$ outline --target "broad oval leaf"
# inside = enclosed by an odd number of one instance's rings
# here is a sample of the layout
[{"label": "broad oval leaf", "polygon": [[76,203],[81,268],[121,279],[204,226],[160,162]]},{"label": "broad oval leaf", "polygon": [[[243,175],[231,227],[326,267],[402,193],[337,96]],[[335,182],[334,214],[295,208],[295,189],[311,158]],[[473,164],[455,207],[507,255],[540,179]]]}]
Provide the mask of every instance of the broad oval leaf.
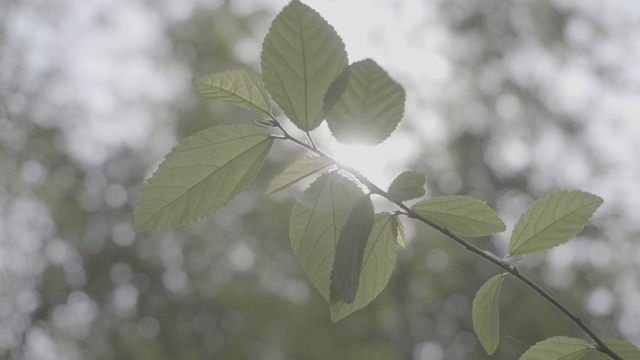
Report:
[{"label": "broad oval leaf", "polygon": [[325,106],[327,110],[327,123],[334,136],[340,143],[359,143],[375,145],[381,143],[395,130],[403,115],[406,95],[402,86],[392,79],[388,75],[377,63],[370,59],[366,59],[349,65],[329,89],[325,101]]},{"label": "broad oval leaf", "polygon": [[598,196],[582,191],[560,191],[548,195],[533,202],[519,219],[514,228],[509,245],[509,251],[511,255],[538,253],[564,243],[578,234],[584,227],[597,208],[602,204],[603,200]]},{"label": "broad oval leaf", "polygon": [[348,304],[341,300],[331,303],[331,318],[334,322],[339,320],[360,309],[370,303],[386,286],[392,274],[396,256],[396,243],[393,219],[397,217],[388,213],[379,213],[375,215],[375,221],[365,249],[362,264],[362,269],[360,273],[359,286],[353,303]]},{"label": "broad oval leaf", "polygon": [[198,78],[193,81],[193,86],[196,94],[204,98],[212,99],[230,103],[234,105],[242,107],[265,116],[270,114],[270,103],[268,94],[261,79],[255,74],[246,70],[233,70],[225,72],[216,73]]},{"label": "broad oval leaf", "polygon": [[294,208],[290,222],[290,236],[292,247],[304,270],[316,287],[326,300],[330,302],[330,280],[336,246],[342,229],[357,200],[365,194],[354,182],[336,172],[324,173],[310,185]]},{"label": "broad oval leaf", "polygon": [[135,213],[135,228],[140,231],[180,226],[212,214],[225,205],[242,191],[255,177],[273,143],[271,135],[262,128],[248,126],[220,126],[206,129],[196,133],[184,140],[169,153],[158,169],[141,187]]},{"label": "broad oval leaf", "polygon": [[271,194],[280,191],[313,174],[327,167],[332,165],[332,163],[323,157],[317,156],[309,156],[296,160],[291,164],[282,172],[274,178],[268,186],[266,193]]},{"label": "broad oval leaf", "polygon": [[[633,344],[625,341],[619,340],[605,340],[604,342],[607,346],[624,360],[640,360],[640,350]],[[597,350],[596,353],[601,359],[606,360],[611,360],[611,357]]]},{"label": "broad oval leaf", "polygon": [[472,308],[472,317],[474,330],[480,342],[490,356],[496,351],[499,340],[499,310],[498,305],[499,291],[504,278],[507,274],[506,273],[497,275],[489,279],[478,291],[473,301]]},{"label": "broad oval leaf", "polygon": [[399,174],[392,182],[389,187],[388,194],[390,198],[396,201],[406,201],[424,196],[425,192],[425,188],[426,176],[422,173],[415,171],[406,171]]},{"label": "broad oval leaf", "polygon": [[427,219],[440,226],[441,226],[458,235],[475,237],[482,236],[504,231],[506,226],[493,210],[483,202],[471,197],[454,195],[456,196],[443,196],[433,197],[417,203],[412,206],[412,210]]},{"label": "broad oval leaf", "polygon": [[556,337],[548,338],[530,347],[520,358],[520,360],[578,360],[588,352],[591,348],[589,343],[581,339],[558,336]]},{"label": "broad oval leaf", "polygon": [[324,118],[323,100],[328,87],[347,65],[348,61],[344,43],[335,31],[316,11],[296,0],[292,0],[274,19],[264,41],[261,56],[262,75],[267,89],[275,101],[295,125],[303,131],[309,131],[318,127]]},{"label": "broad oval leaf", "polygon": [[[332,290],[335,290],[340,299],[349,304],[353,303],[358,289],[364,253],[365,248],[373,227],[374,221],[374,208],[369,195],[366,195],[360,198],[349,215],[345,224],[340,233],[338,242],[336,247],[332,271]],[[332,302],[334,302],[335,296],[331,296]]]}]

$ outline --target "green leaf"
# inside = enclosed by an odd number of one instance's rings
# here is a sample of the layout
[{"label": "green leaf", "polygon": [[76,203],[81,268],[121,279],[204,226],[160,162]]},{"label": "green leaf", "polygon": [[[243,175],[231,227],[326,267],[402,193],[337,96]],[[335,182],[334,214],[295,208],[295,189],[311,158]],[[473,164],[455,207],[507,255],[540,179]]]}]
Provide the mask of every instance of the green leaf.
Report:
[{"label": "green leaf", "polygon": [[395,130],[403,115],[406,95],[402,86],[389,77],[381,67],[371,59],[366,59],[350,65],[333,84],[330,88],[325,99],[325,106],[327,113],[327,122],[331,131],[338,141],[342,143],[359,143],[375,145],[380,143],[384,140]]},{"label": "green leaf", "polygon": [[397,217],[387,213],[379,213],[375,215],[375,221],[365,249],[363,259],[359,282],[359,287],[353,303],[348,304],[341,300],[331,303],[331,316],[333,322],[337,321],[362,308],[372,301],[384,288],[387,284],[391,276],[395,262],[396,252],[396,243],[393,219]]},{"label": "green leaf", "polygon": [[399,174],[392,182],[389,187],[388,194],[394,201],[404,201],[421,197],[425,194],[425,186],[426,178],[424,174],[416,171],[406,171]]},{"label": "green leaf", "polygon": [[399,216],[394,215],[392,218],[392,230],[394,234],[397,244],[404,248],[406,247],[406,236],[405,232],[404,227],[401,220],[397,217]]},{"label": "green leaf", "polygon": [[[354,301],[358,288],[364,252],[366,246],[374,224],[374,208],[369,195],[365,195],[356,203],[340,233],[338,242],[335,251],[332,273],[332,287],[344,302],[350,305]],[[336,296],[330,296],[333,300]]]},{"label": "green leaf", "polygon": [[581,339],[580,339],[559,336],[546,339],[529,348],[520,358],[520,360],[578,360],[588,352],[591,348],[589,343]]},{"label": "green leaf", "polygon": [[297,127],[304,131],[309,131],[318,127],[324,118],[323,100],[328,87],[347,65],[348,61],[344,44],[333,28],[314,10],[298,1],[293,0],[274,19],[264,41],[261,56],[261,66],[265,85],[274,100]]},{"label": "green leaf", "polygon": [[489,355],[492,355],[496,350],[499,340],[499,312],[498,303],[499,291],[504,278],[507,274],[506,273],[497,275],[489,279],[478,291],[473,301],[472,308],[472,312],[473,326],[479,340]]},{"label": "green leaf", "polygon": [[326,300],[330,302],[330,278],[334,259],[335,249],[342,229],[357,200],[365,194],[354,182],[336,172],[324,173],[310,185],[294,208],[290,222],[290,236],[292,247],[304,270],[316,287]]},{"label": "green leaf", "polygon": [[[605,340],[604,343],[612,350],[623,359],[628,360],[640,360],[640,351],[635,345],[625,341],[619,340]],[[601,359],[606,360],[611,360],[611,357],[597,350],[596,353]]]},{"label": "green leaf", "polygon": [[299,159],[290,164],[286,169],[274,178],[268,186],[266,193],[271,194],[280,191],[313,174],[331,165],[331,162],[322,157],[316,156],[311,156]]},{"label": "green leaf", "polygon": [[255,112],[262,115],[270,115],[270,105],[269,96],[262,81],[258,76],[251,72],[246,70],[233,70],[220,73],[211,74],[194,80],[193,85],[196,94],[204,98],[212,99],[230,103]]},{"label": "green leaf", "polygon": [[603,200],[597,196],[583,191],[561,191],[548,195],[533,202],[519,219],[514,228],[509,245],[509,251],[512,255],[537,253],[555,247],[568,241],[580,232],[598,207],[602,204]]},{"label": "green leaf", "polygon": [[440,226],[441,226],[458,235],[475,237],[482,236],[504,231],[506,226],[493,210],[483,202],[468,196],[437,196],[417,203],[412,206],[412,210],[427,219]]},{"label": "green leaf", "polygon": [[241,126],[219,126],[200,131],[185,139],[169,153],[156,172],[141,186],[135,213],[135,227],[139,231],[180,226],[212,214],[226,204],[242,191],[255,177],[273,143],[273,139],[269,133],[259,127]]}]

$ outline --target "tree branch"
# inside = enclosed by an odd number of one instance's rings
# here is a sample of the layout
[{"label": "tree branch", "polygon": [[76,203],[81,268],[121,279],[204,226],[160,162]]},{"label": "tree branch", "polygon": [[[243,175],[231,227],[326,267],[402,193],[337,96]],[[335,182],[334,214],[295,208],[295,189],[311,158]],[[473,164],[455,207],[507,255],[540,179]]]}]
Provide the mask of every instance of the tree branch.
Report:
[{"label": "tree branch", "polygon": [[334,164],[340,169],[350,173],[373,193],[383,197],[396,205],[405,212],[408,217],[416,220],[433,228],[447,237],[460,245],[467,250],[500,268],[519,280],[537,293],[568,317],[572,321],[594,341],[596,345],[595,349],[603,353],[608,355],[615,360],[624,360],[607,346],[603,341],[583,320],[550,294],[534,282],[524,275],[520,273],[516,267],[484,251],[461,238],[445,228],[436,224],[417,213],[400,201],[395,201],[391,199],[388,193],[370,181],[357,170],[339,163],[333,158],[319,149],[312,140],[308,132],[306,132],[307,136],[310,140],[310,145],[290,135],[274,117],[270,116],[275,126],[283,133],[283,137],[276,137],[276,139],[289,140],[302,147],[326,159]]}]

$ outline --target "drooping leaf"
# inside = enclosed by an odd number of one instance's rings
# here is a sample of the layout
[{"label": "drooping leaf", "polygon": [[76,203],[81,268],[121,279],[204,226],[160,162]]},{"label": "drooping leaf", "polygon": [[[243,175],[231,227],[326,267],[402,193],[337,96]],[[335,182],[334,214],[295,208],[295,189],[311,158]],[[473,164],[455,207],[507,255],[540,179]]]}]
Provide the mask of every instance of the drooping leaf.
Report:
[{"label": "drooping leaf", "polygon": [[406,247],[406,236],[405,232],[404,227],[401,220],[397,217],[399,216],[394,215],[392,218],[392,231],[394,232],[394,236],[396,239],[397,244],[404,248]]},{"label": "drooping leaf", "polygon": [[335,251],[332,273],[332,288],[339,297],[331,296],[332,301],[341,299],[348,304],[353,303],[358,289],[361,270],[364,253],[365,248],[373,227],[374,221],[374,209],[369,194],[360,198],[349,215],[345,224],[340,233],[338,242]]},{"label": "drooping leaf", "polygon": [[355,183],[336,172],[324,173],[310,185],[294,208],[290,222],[290,236],[292,247],[305,272],[326,300],[330,301],[330,278],[334,259],[335,249],[342,229],[357,200],[364,194]]},{"label": "drooping leaf", "polygon": [[204,98],[212,99],[230,103],[234,105],[242,107],[262,115],[270,115],[270,103],[268,94],[261,79],[255,74],[246,70],[232,70],[224,72],[211,74],[194,80],[193,85],[196,94]]},{"label": "drooping leaf", "polygon": [[590,350],[590,344],[581,339],[557,336],[539,342],[528,349],[520,358],[520,360],[578,360]]},{"label": "drooping leaf", "polygon": [[353,303],[348,304],[341,300],[331,303],[331,317],[334,322],[339,320],[360,309],[370,303],[384,288],[387,284],[391,276],[395,262],[396,252],[396,244],[393,221],[396,217],[388,213],[379,213],[375,215],[375,221],[365,249],[362,264],[362,270],[360,274],[359,287]]},{"label": "drooping leaf", "polygon": [[299,1],[293,0],[275,18],[264,40],[261,57],[262,74],[265,85],[274,100],[297,127],[306,132],[318,127],[324,118],[323,99],[328,87],[347,65],[348,61],[344,44],[331,25],[326,22],[317,12]]},{"label": "drooping leaf", "polygon": [[507,274],[506,273],[497,275],[489,279],[478,291],[473,301],[472,308],[472,317],[474,330],[479,340],[489,355],[492,355],[496,350],[499,340],[499,330],[500,326],[499,319],[499,310],[498,305],[499,291],[504,278]]},{"label": "drooping leaf", "polygon": [[415,212],[438,225],[443,227],[456,234],[464,236],[484,236],[495,233],[504,231],[506,226],[493,210],[483,202],[468,196],[459,196],[443,196],[433,197],[415,204],[411,207]]},{"label": "drooping leaf", "polygon": [[602,204],[603,200],[598,196],[582,191],[560,191],[548,195],[533,202],[519,219],[514,228],[509,245],[509,251],[512,255],[537,253],[565,243],[579,233],[584,227],[597,208]]},{"label": "drooping leaf", "polygon": [[380,143],[384,140],[395,130],[403,115],[406,95],[402,86],[389,77],[387,73],[376,63],[369,58],[350,65],[330,87],[325,98],[325,107],[327,111],[327,121],[330,129],[338,141],[342,143],[359,143],[375,145]]},{"label": "drooping leaf", "polygon": [[388,194],[393,200],[400,201],[404,201],[422,197],[425,193],[425,186],[426,178],[424,174],[416,171],[406,171],[399,174],[392,182],[389,187]]},{"label": "drooping leaf", "polygon": [[271,194],[280,191],[313,174],[333,164],[324,158],[319,156],[309,156],[296,160],[291,164],[282,172],[274,178],[268,186],[266,193]]},{"label": "drooping leaf", "polygon": [[[624,360],[640,360],[640,351],[635,345],[625,341],[619,340],[605,340],[604,343],[612,350]],[[611,357],[597,350],[596,353],[601,359],[606,360],[612,360]]]},{"label": "drooping leaf", "polygon": [[255,177],[273,143],[273,138],[264,129],[248,126],[220,126],[206,129],[196,133],[184,140],[170,152],[154,174],[141,186],[135,213],[135,228],[140,231],[180,226],[212,214],[226,204],[242,191]]}]

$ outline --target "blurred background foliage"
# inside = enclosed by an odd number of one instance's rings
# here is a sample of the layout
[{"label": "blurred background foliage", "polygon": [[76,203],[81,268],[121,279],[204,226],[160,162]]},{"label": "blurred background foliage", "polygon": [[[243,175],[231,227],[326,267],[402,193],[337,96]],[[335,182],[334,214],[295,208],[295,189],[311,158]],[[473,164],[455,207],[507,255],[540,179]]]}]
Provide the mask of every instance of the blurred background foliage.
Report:
[{"label": "blurred background foliage", "polygon": [[[276,146],[254,185],[216,215],[180,229],[136,234],[131,224],[137,189],[178,140],[212,125],[254,121],[253,114],[222,104],[199,100],[190,89],[191,78],[214,72],[244,67],[259,71],[259,47],[271,21],[286,1],[215,0],[165,1],[85,1],[3,0],[0,20],[0,358],[16,359],[488,359],[472,331],[470,309],[475,291],[497,270],[426,228],[405,222],[410,239],[406,249],[399,248],[395,271],[387,288],[370,306],[335,324],[330,323],[328,307],[304,275],[288,243],[288,218],[300,189],[264,197],[266,183],[299,154],[287,146]],[[605,338],[622,338],[640,345],[640,290],[637,210],[640,206],[639,126],[640,100],[640,8],[634,1],[511,0],[362,2],[309,0],[343,36],[352,61],[371,56],[405,86],[409,95],[405,120],[390,141],[403,144],[381,162],[383,187],[404,167],[427,173],[430,194],[468,194],[489,202],[511,227],[533,198],[564,188],[578,188],[602,195],[606,202],[586,231],[569,244],[519,263],[520,269],[537,280],[585,319]],[[585,336],[534,293],[513,281],[505,281],[501,298],[501,343],[492,359],[514,359],[536,342],[554,335]],[[472,242],[504,256],[507,235]]]}]

